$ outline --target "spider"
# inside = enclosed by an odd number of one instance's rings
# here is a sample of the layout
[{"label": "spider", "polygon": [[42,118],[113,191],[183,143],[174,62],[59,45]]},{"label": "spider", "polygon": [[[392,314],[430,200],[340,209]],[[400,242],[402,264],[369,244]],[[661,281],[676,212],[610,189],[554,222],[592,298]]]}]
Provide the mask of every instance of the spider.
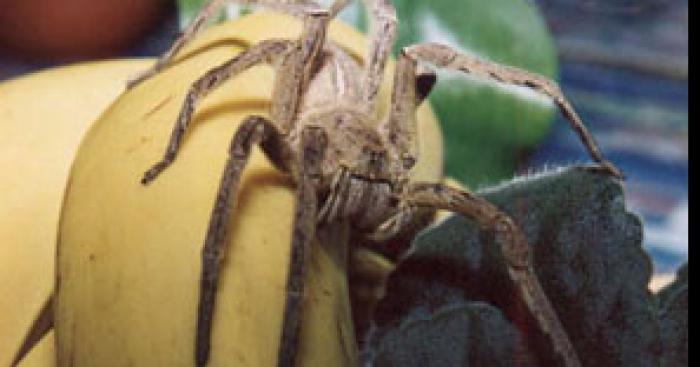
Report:
[{"label": "spider", "polygon": [[[185,99],[163,158],[144,173],[141,183],[147,185],[174,162],[198,101],[225,82],[246,69],[263,62],[270,63],[276,70],[270,117],[252,116],[245,119],[233,136],[202,251],[202,266],[195,347],[196,366],[205,366],[210,352],[210,338],[219,274],[229,219],[241,176],[253,146],[258,144],[276,167],[292,176],[296,183],[296,203],[278,366],[294,366],[300,333],[300,319],[309,246],[319,226],[338,221],[348,221],[354,231],[377,243],[391,239],[415,223],[423,210],[445,209],[467,217],[493,233],[507,262],[510,277],[542,330],[550,338],[555,350],[567,366],[580,366],[577,354],[534,273],[525,236],[516,223],[492,204],[466,191],[437,183],[409,182],[408,174],[418,158],[415,112],[436,81],[435,75],[424,63],[506,83],[531,88],[551,98],[568,120],[600,168],[619,178],[623,175],[613,164],[605,159],[579,117],[555,83],[541,76],[481,59],[437,43],[416,44],[402,49],[397,60],[390,109],[378,125],[371,123],[375,118],[378,92],[396,35],[396,11],[390,0],[364,0],[373,27],[365,64],[360,64],[326,37],[327,25],[351,0],[336,0],[328,10],[311,1],[298,0],[248,0],[237,3],[258,5],[297,16],[303,20],[303,30],[297,39],[269,39],[254,45],[229,61],[207,72],[192,85]],[[167,67],[173,57],[228,0],[210,0],[182,35],[154,65],[129,83],[130,88]]]}]

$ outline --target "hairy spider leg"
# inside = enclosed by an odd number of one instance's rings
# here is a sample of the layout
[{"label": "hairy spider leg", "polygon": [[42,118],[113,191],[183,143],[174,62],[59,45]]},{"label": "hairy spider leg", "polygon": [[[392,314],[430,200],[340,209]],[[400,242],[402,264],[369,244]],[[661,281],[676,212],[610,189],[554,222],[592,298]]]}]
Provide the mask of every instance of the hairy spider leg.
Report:
[{"label": "hairy spider leg", "polygon": [[335,0],[334,2],[329,9],[329,12],[332,20],[334,18],[353,0]]},{"label": "hairy spider leg", "polygon": [[367,114],[374,112],[378,93],[380,87],[384,76],[386,65],[396,38],[397,21],[396,10],[390,0],[364,0],[365,5],[369,14],[371,21],[371,33],[370,37],[371,43],[369,46],[365,60],[366,61],[362,84],[362,107]]},{"label": "hairy spider leg", "polygon": [[406,57],[402,54],[397,63],[395,71],[391,101],[391,107],[389,113],[378,127],[378,131],[395,156],[401,160],[403,169],[407,171],[414,166],[418,158],[418,152],[416,112],[419,103],[417,69],[417,64],[416,60]]},{"label": "hairy spider leg", "polygon": [[205,96],[228,80],[245,70],[259,63],[265,62],[275,65],[277,70],[273,88],[271,112],[272,120],[282,132],[287,133],[291,130],[300,102],[300,95],[307,84],[325,40],[328,17],[326,12],[310,13],[305,19],[302,33],[297,41],[283,40],[265,40],[251,47],[227,62],[209,71],[190,87],[176,122],[163,158],[145,173],[141,181],[145,185],[153,180],[175,160],[185,133],[192,119],[196,105]]},{"label": "hairy spider leg", "polygon": [[[594,160],[600,164],[602,169],[617,177],[622,177],[622,173],[611,163],[605,159],[578,115],[555,83],[543,77],[515,68],[504,66],[463,54],[443,45],[428,43],[403,48],[396,68],[390,113],[378,128],[385,140],[403,162],[404,169],[409,170],[417,158],[417,137],[415,111],[420,99],[416,87],[419,83],[418,61],[425,61],[440,67],[448,68],[502,82],[531,88],[552,98],[578,134]],[[434,184],[413,185],[408,194],[404,191],[399,195],[408,195],[402,209],[376,230],[370,237],[384,238],[400,231],[400,225],[407,222],[414,205],[452,210],[496,230],[502,240],[502,249],[509,260],[510,274],[542,330],[549,335],[556,349],[569,366],[580,366],[579,361],[568,337],[529,264],[529,250],[521,231],[507,216],[490,204],[467,193]]]},{"label": "hairy spider leg", "polygon": [[507,84],[527,87],[551,98],[584,144],[593,160],[615,177],[624,178],[623,173],[611,162],[604,158],[594,139],[579,116],[561,90],[557,83],[545,77],[518,68],[502,65],[467,54],[459,52],[448,46],[435,43],[423,43],[404,48],[401,54],[401,59],[406,57],[419,61],[427,62],[440,67],[458,71]]},{"label": "hairy spider leg", "polygon": [[285,40],[266,40],[244,51],[229,61],[209,71],[191,86],[186,96],[172,132],[169,142],[162,159],[145,172],[141,180],[142,184],[148,184],[153,180],[175,160],[184,136],[190,124],[197,104],[200,100],[226,81],[243,71],[255,65],[265,61],[270,62],[291,50],[294,46],[293,42]]},{"label": "hairy spider leg", "polygon": [[196,336],[195,357],[197,367],[206,365],[210,352],[212,324],[221,263],[225,250],[225,240],[234,199],[238,191],[241,177],[247,163],[253,145],[280,138],[280,133],[274,124],[263,117],[251,116],[242,123],[236,132],[230,144],[228,160],[221,178],[219,187],[209,223],[202,252],[202,264]]},{"label": "hairy spider leg", "polygon": [[302,145],[297,162],[297,181],[296,204],[290,253],[290,262],[286,288],[286,296],[282,332],[277,367],[294,367],[296,363],[297,352],[299,348],[300,331],[304,296],[305,278],[309,261],[309,250],[311,242],[315,237],[315,233],[318,208],[317,188],[314,182],[321,174],[321,167],[328,140],[326,134],[321,128],[313,127],[305,127],[302,131]]},{"label": "hairy spider leg", "polygon": [[[238,191],[240,180],[254,144],[259,144],[267,155],[277,155],[277,152],[270,152],[266,147],[273,146],[278,147],[282,136],[273,123],[265,118],[257,116],[249,116],[241,125],[232,139],[229,151],[229,157],[223,173],[211,217],[202,253],[202,269],[195,349],[196,366],[201,367],[206,366],[210,353],[212,325],[221,264],[225,251],[225,240],[235,196]],[[286,288],[286,296],[278,359],[278,367],[293,367],[298,349],[305,274],[307,269],[309,247],[315,233],[317,202],[314,180],[320,173],[320,166],[327,140],[324,133],[319,129],[308,127],[302,133],[303,148],[300,152],[300,157],[296,158],[297,197],[290,253],[290,267]]]},{"label": "hairy spider leg", "polygon": [[[127,82],[127,89],[133,88],[140,83],[156,74],[168,66],[174,57],[185,45],[191,41],[194,37],[223,7],[226,3],[237,3],[247,5],[259,5],[270,9],[297,16],[303,18],[312,13],[325,12],[316,2],[309,0],[210,0],[199,12],[194,19],[187,27],[171,46],[170,48],[159,57],[153,66],[135,76]],[[336,0],[329,13],[332,18],[346,6],[349,0]]]},{"label": "hairy spider leg", "polygon": [[277,68],[272,94],[271,117],[283,131],[290,132],[294,126],[303,93],[306,89],[311,78],[315,73],[322,50],[326,42],[327,25],[330,20],[328,13],[311,13],[304,21],[304,27],[296,45],[296,50],[285,56]]},{"label": "hairy spider leg", "polygon": [[[316,66],[322,48],[325,43],[326,30],[329,18],[325,11],[307,14],[301,36],[297,41],[275,40],[264,41],[250,48],[228,62],[208,72],[191,87],[178,118],[163,158],[144,174],[142,184],[148,184],[174,161],[186,130],[191,120],[197,101],[229,79],[247,68],[264,61],[276,64],[276,73],[271,111],[271,120],[256,118],[246,120],[234,139],[229,163],[225,172],[210,221],[210,226],[203,252],[202,287],[200,295],[195,351],[197,366],[204,366],[208,358],[210,346],[211,322],[214,308],[219,269],[219,258],[222,254],[227,212],[231,201],[230,193],[235,191],[245,159],[233,154],[258,142],[272,159],[283,168],[289,169],[297,159],[288,151],[271,151],[270,147],[281,148],[285,146],[276,139],[265,139],[266,136],[275,136],[289,133],[299,108],[300,96]],[[286,310],[278,363],[284,365],[293,361],[298,344],[298,332],[299,310],[294,301],[301,293],[294,291],[286,295],[290,310]],[[291,260],[290,281],[296,290],[304,282],[295,276],[300,272],[297,268],[304,264]],[[269,133],[274,128],[275,133]],[[307,198],[306,192],[302,198]],[[314,225],[316,215],[314,210]]]},{"label": "hairy spider leg", "polygon": [[165,53],[160,56],[152,67],[132,77],[127,83],[127,89],[133,88],[138,84],[156,74],[167,66],[175,55],[180,51],[182,47],[186,44],[193,38],[209,19],[213,17],[221,8],[227,0],[210,0],[199,12],[194,19]]},{"label": "hairy spider leg", "polygon": [[526,305],[537,321],[539,326],[545,334],[549,335],[555,349],[562,359],[567,367],[580,367],[581,363],[572,344],[555,311],[541,286],[531,263],[530,249],[524,234],[517,224],[506,214],[484,199],[475,196],[468,192],[446,186],[441,184],[425,183],[416,183],[409,186],[402,199],[410,205],[406,207],[417,206],[428,207],[452,211],[474,221],[482,228],[495,232],[495,243],[500,245],[500,250],[506,260],[510,278],[517,287]]}]

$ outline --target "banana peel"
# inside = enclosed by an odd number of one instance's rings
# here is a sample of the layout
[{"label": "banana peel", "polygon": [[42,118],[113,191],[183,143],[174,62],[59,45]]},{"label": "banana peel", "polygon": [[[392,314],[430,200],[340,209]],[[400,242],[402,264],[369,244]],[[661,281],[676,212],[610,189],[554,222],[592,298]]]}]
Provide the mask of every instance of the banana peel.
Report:
[{"label": "banana peel", "polygon": [[39,341],[17,365],[17,367],[52,367],[56,366],[55,339],[55,334],[53,330],[51,330],[42,337]]},{"label": "banana peel", "polygon": [[[208,70],[228,60],[252,44],[268,38],[293,38],[302,30],[300,20],[274,13],[257,13],[239,20],[210,28],[183,50],[171,67],[120,96],[91,128],[77,154],[63,203],[58,243],[55,325],[59,366],[192,366],[200,267],[200,251],[230,140],[241,120],[252,114],[267,115],[274,70],[265,65],[254,67],[221,86],[201,102],[176,162],[147,188],[139,183],[142,173],[161,157],[188,86]],[[273,167],[256,147],[244,174],[231,221],[226,259],[222,269],[213,333],[210,366],[275,366],[281,328],[292,221],[295,203],[293,182]],[[297,364],[305,366],[356,366],[358,359],[348,297],[347,265],[348,228],[337,228],[327,239],[313,242],[304,303],[301,344]],[[442,173],[442,145],[437,120],[427,104],[418,111],[422,153],[414,171],[414,179],[438,181]],[[335,22],[330,26],[329,36],[359,60],[363,58],[367,43],[364,37],[348,26]],[[382,89],[382,107],[386,110],[390,99],[391,66]]]},{"label": "banana peel", "polygon": [[[50,69],[0,83],[0,171],[5,172],[0,183],[0,366],[9,366],[34,321],[53,292],[54,280],[55,247],[61,203],[70,167],[81,139],[91,124],[100,114],[124,89],[124,80],[148,65],[148,60],[116,60],[85,63]],[[33,358],[33,366],[53,366],[56,362],[43,357],[52,353],[42,353]],[[47,350],[52,348],[52,343],[44,343]]]}]

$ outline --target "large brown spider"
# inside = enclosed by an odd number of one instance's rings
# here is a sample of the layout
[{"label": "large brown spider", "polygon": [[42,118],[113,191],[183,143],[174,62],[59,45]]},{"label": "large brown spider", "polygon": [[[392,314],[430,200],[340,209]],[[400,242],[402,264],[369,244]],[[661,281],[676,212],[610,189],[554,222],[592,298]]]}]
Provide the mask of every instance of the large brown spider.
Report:
[{"label": "large brown spider", "polygon": [[[376,130],[373,126],[378,91],[396,34],[396,12],[390,0],[364,0],[370,12],[373,31],[365,65],[360,64],[326,38],[327,25],[351,0],[336,0],[328,12],[309,0],[249,0],[237,2],[261,5],[301,17],[305,24],[298,40],[274,39],[262,41],[220,66],[207,72],[189,90],[163,159],[144,174],[142,184],[148,184],[174,161],[198,101],[226,81],[247,68],[262,62],[269,62],[277,69],[269,119],[252,115],[245,119],[233,138],[202,252],[202,269],[195,349],[196,366],[205,366],[209,357],[211,327],[220,267],[230,211],[252,146],[257,143],[279,169],[292,175],[297,183],[297,201],[291,245],[291,256],[278,366],[294,366],[297,350],[308,248],[318,225],[347,220],[356,232],[376,242],[390,239],[412,225],[422,210],[446,209],[468,217],[493,233],[508,263],[510,276],[542,330],[550,337],[555,349],[567,366],[579,366],[580,362],[565,331],[542,289],[530,263],[529,247],[521,230],[513,220],[490,203],[467,192],[436,183],[413,183],[408,181],[408,173],[415,164],[417,156],[415,111],[434,83],[434,73],[418,70],[418,61],[510,84],[528,87],[550,97],[570,122],[596,162],[615,176],[621,177],[620,171],[603,157],[581,120],[555,83],[543,77],[460,53],[444,45],[430,43],[413,45],[401,51],[395,73],[391,108]],[[227,1],[211,0],[171,48],[153,67],[131,82],[132,86],[165,68],[173,57]]]}]

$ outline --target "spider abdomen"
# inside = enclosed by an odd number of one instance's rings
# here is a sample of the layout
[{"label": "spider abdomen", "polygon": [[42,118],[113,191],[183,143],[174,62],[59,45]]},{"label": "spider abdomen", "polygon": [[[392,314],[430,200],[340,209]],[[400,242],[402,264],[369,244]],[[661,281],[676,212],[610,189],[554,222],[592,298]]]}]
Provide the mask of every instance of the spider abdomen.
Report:
[{"label": "spider abdomen", "polygon": [[303,114],[319,109],[325,109],[332,105],[345,104],[355,105],[360,99],[360,92],[361,88],[359,75],[362,75],[362,69],[356,60],[339,47],[329,43],[322,52],[321,59],[304,92],[300,107],[300,119],[303,119]]}]

